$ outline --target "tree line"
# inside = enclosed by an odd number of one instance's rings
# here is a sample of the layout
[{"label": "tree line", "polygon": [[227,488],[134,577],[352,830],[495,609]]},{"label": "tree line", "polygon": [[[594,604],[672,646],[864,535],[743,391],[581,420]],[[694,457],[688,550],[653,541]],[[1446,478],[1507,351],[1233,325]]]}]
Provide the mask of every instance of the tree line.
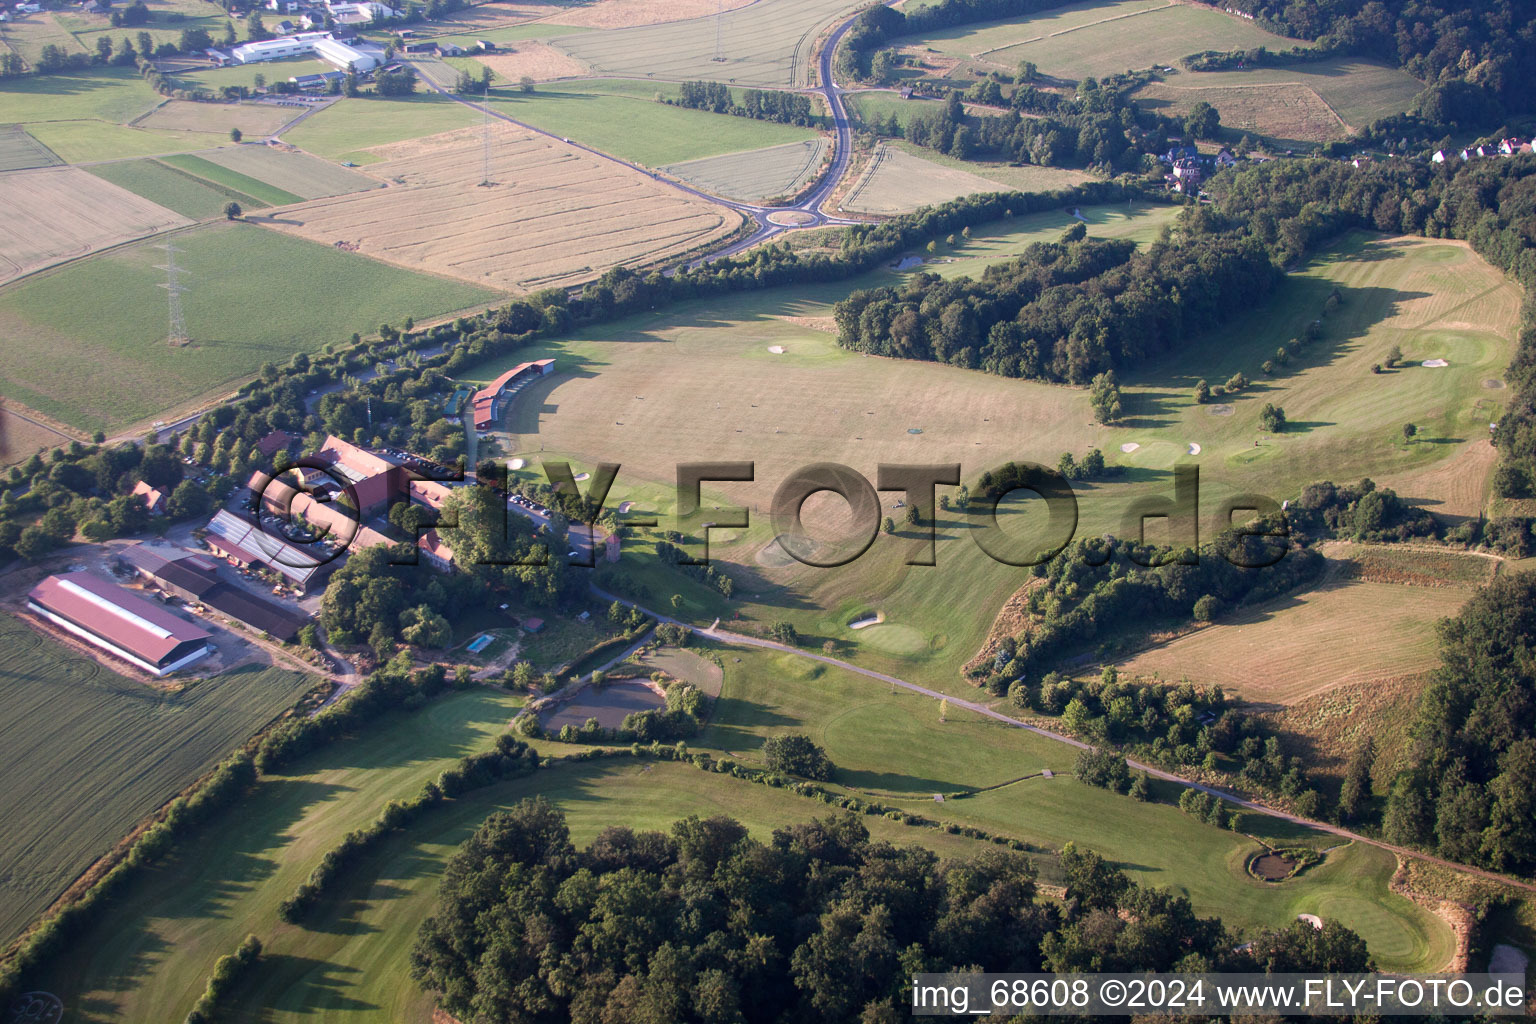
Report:
[{"label": "tree line", "polygon": [[730,86],[714,81],[684,81],[677,97],[659,97],[662,103],[718,113],[803,126],[819,126],[826,119],[816,113],[810,96],[798,93],[744,89],[738,102]]},{"label": "tree line", "polygon": [[573,845],[563,814],[540,797],[489,817],[447,864],[435,913],[423,925],[411,956],[412,974],[453,1016],[486,1024],[546,1019],[621,1020],[635,1024],[687,1024],[716,1021],[898,1021],[908,1013],[903,993],[914,972],[959,969],[991,971],[1203,971],[1366,970],[1371,962],[1361,938],[1333,921],[1320,932],[1301,922],[1259,933],[1245,946],[1217,919],[1197,917],[1187,897],[1139,885],[1097,855],[1068,844],[1060,856],[1067,889],[1061,904],[1039,900],[1036,869],[1025,855],[999,848],[943,863],[931,851],[874,841],[857,817],[842,815],[777,829],[766,843],[750,838],[746,826],[725,816],[684,818],[662,833],[609,827],[582,850]]}]

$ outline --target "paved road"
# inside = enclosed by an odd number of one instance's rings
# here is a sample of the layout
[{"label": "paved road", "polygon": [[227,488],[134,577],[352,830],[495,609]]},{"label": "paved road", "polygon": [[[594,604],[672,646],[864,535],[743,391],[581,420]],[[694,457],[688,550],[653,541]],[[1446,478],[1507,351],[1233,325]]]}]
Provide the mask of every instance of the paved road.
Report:
[{"label": "paved road", "polygon": [[[659,620],[687,626],[699,634],[726,644],[771,649],[829,665],[961,707],[1005,724],[1081,749],[1090,749],[1090,745],[1071,737],[1017,720],[983,703],[967,700],[828,656],[811,653],[780,642],[719,629],[719,619],[711,627],[701,629],[592,586],[591,591],[606,601],[617,600]],[[1330,823],[1312,820],[1259,803],[1152,766],[1128,759],[1127,763],[1133,769],[1146,771],[1150,776],[1211,794],[1242,808],[1361,843],[1531,892],[1536,892],[1536,884],[1462,864],[1372,838]]]}]

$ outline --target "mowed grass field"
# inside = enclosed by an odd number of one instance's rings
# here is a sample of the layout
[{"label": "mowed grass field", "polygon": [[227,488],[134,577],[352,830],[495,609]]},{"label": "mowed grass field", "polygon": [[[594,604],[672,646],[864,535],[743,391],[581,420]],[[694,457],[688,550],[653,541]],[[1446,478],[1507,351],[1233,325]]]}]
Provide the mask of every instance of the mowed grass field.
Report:
[{"label": "mowed grass field", "polygon": [[0,177],[0,284],[63,260],[74,258],[145,235],[188,224],[186,217],[72,166],[11,172]]},{"label": "mowed grass field", "polygon": [[846,0],[780,0],[773,4],[754,4],[725,12],[717,21],[723,61],[715,61],[717,26],[716,17],[700,17],[684,21],[552,38],[552,45],[586,63],[598,74],[680,81],[704,78],[739,86],[802,87],[815,83],[813,46],[820,30],[859,6]]},{"label": "mowed grass field", "polygon": [[375,147],[428,136],[480,123],[481,115],[448,97],[425,92],[407,99],[349,98],[332,104],[283,135],[284,141],[322,158],[359,164],[378,162],[382,157],[368,151]]},{"label": "mowed grass field", "polygon": [[1323,142],[1345,137],[1350,131],[1378,119],[1406,111],[1423,85],[1404,72],[1381,63],[1359,58],[1335,58],[1290,68],[1257,68],[1241,71],[1178,74],[1143,87],[1134,95],[1142,106],[1177,117],[1201,101],[1208,102],[1220,112],[1223,126],[1235,137],[1247,133],[1277,142]]},{"label": "mowed grass field", "polygon": [[1343,580],[1222,617],[1218,622],[1134,656],[1117,666],[1122,673],[1177,682],[1185,677],[1201,685],[1216,684],[1242,700],[1263,705],[1291,705],[1338,686],[1389,679],[1424,672],[1440,664],[1436,622],[1456,614],[1473,592],[1470,587],[1431,587]]},{"label": "mowed grass field", "polygon": [[791,195],[818,176],[827,158],[829,146],[826,139],[818,138],[768,148],[677,163],[660,168],[667,174],[697,188],[719,195],[751,202],[758,202],[775,197]]},{"label": "mowed grass field", "polygon": [[959,56],[975,56],[1011,68],[1023,61],[1033,61],[1043,74],[1070,81],[1175,63],[1181,56],[1204,50],[1237,50],[1264,46],[1286,50],[1299,42],[1264,31],[1246,19],[1227,15],[1202,4],[1131,2],[1075,5],[1034,17],[968,27],[924,38],[909,37],[901,42],[936,49]]},{"label": "mowed grass field", "polygon": [[208,182],[186,171],[155,158],[97,164],[88,168],[91,174],[193,220],[198,220],[221,215],[226,205],[233,200],[244,209],[260,208],[267,205],[244,193]]},{"label": "mowed grass field", "polygon": [[497,292],[438,277],[417,274],[252,225],[218,223],[173,236],[185,286],[183,305],[193,344],[181,348],[168,345],[164,248],[150,243],[130,246],[35,277],[0,291],[0,336],[31,338],[33,343],[0,351],[0,394],[85,431],[123,429],[253,376],[266,361],[284,362],[288,357],[410,315],[420,319],[494,301]]},{"label": "mowed grass field", "polygon": [[1090,179],[1088,174],[1068,169],[1035,166],[1015,167],[964,162],[898,142],[882,142],[840,205],[850,212],[893,216],[967,195],[1005,191],[1048,191],[1069,187]]},{"label": "mowed grass field", "polygon": [[0,794],[0,818],[7,822],[5,843],[0,850],[0,941],[8,942],[94,861],[104,854],[142,818],[164,803],[298,699],[317,680],[295,672],[250,666],[195,683],[177,694],[160,693],[52,640],[10,615],[0,615],[0,646],[7,652],[0,670],[0,765],[7,783]]},{"label": "mowed grass field", "polygon": [[[751,509],[754,525],[742,533],[712,532],[710,550],[736,581],[731,610],[760,621],[791,620],[812,645],[834,638],[863,663],[930,685],[967,693],[956,671],[978,650],[995,610],[1028,578],[1028,571],[995,564],[967,539],[970,525],[941,514],[936,568],[905,566],[918,540],[904,532],[878,538],[866,555],[842,569],[786,567],[763,551],[775,533],[766,518],[774,488],[794,470],[817,461],[841,461],[873,479],[879,463],[959,462],[972,487],[983,470],[1022,458],[1053,466],[1061,454],[1099,448],[1127,473],[1100,484],[1077,485],[1080,536],[1121,532],[1130,500],[1170,493],[1172,465],[1190,460],[1201,468],[1202,538],[1221,528],[1214,512],[1229,495],[1258,492],[1281,501],[1316,479],[1401,476],[1405,497],[1434,501],[1436,494],[1409,484],[1476,454],[1501,393],[1480,386],[1508,363],[1518,314],[1519,291],[1461,244],[1356,234],[1291,278],[1266,305],[1168,359],[1121,374],[1127,417],[1116,427],[1095,426],[1085,390],[1001,378],[945,366],[861,356],[838,348],[832,335],[784,317],[821,318],[848,288],[898,282],[903,275],[887,270],[848,284],[804,288],[795,296],[740,296],[621,322],[537,349],[558,359],[559,374],[509,413],[506,451],[623,464],[609,501],[644,498],[641,509],[667,512],[676,463],[709,458],[755,462],[755,483],[713,485],[713,496]],[[1055,213],[978,228],[972,239],[942,253],[937,271],[972,275],[1035,238],[1057,236],[1070,219]],[[623,556],[661,601],[673,592],[700,597],[688,612],[701,618],[721,610],[636,543]],[[1334,287],[1344,298],[1319,344],[1272,378],[1258,365],[1316,317]],[[1161,210],[1086,208],[1090,233],[1155,234]],[[1225,406],[1195,405],[1191,394],[1197,380],[1223,381],[1239,369],[1257,383]],[[1292,428],[1279,437],[1260,432],[1257,413],[1269,401],[1285,407]],[[1370,373],[1393,343],[1415,364],[1396,373]],[[883,610],[888,622],[865,632],[847,629],[848,618],[863,610]],[[1402,445],[1399,430],[1405,420],[1417,423],[1426,443]],[[490,379],[506,365],[476,367],[474,377]],[[1439,370],[1415,365],[1441,356],[1451,364]],[[1019,526],[1039,523],[1019,505]]]},{"label": "mowed grass field", "polygon": [[367,168],[392,188],[323,199],[287,208],[261,219],[274,227],[325,243],[343,240],[358,245],[361,252],[400,265],[454,276],[470,282],[519,291],[592,279],[611,266],[640,264],[676,256],[727,234],[740,224],[740,215],[662,184],[645,174],[503,122],[492,124],[491,187],[484,187],[483,136],[478,127],[375,150],[386,159]]},{"label": "mowed grass field", "polygon": [[41,167],[56,166],[62,162],[58,157],[25,131],[21,125],[2,125],[0,129],[0,172]]},{"label": "mowed grass field", "polygon": [[660,104],[652,100],[601,89],[588,90],[578,83],[541,86],[532,96],[511,92],[492,92],[493,108],[512,118],[620,158],[651,168],[688,160],[814,139],[816,133],[810,129]]},{"label": "mowed grass field", "polygon": [[174,152],[207,147],[209,139],[205,133],[127,127],[127,123],[155,109],[163,100],[130,68],[101,68],[90,70],[8,80],[0,91],[0,124],[16,123],[25,126],[30,134],[64,161],[72,163]]},{"label": "mowed grass field", "polygon": [[[777,790],[676,765],[616,762],[557,768],[469,795],[426,817],[359,867],[307,929],[279,923],[276,909],[344,833],[373,821],[388,800],[410,797],[458,757],[487,747],[517,709],[518,699],[484,689],[444,697],[420,712],[383,720],[362,736],[316,753],[283,775],[265,778],[241,810],[204,831],[178,856],[114,902],[97,929],[78,943],[83,955],[59,959],[57,973],[39,980],[84,1021],[156,1022],[185,1015],[218,955],[255,931],[268,951],[244,995],[248,1012],[267,1020],[309,1020],[317,1010],[336,1020],[427,1022],[431,1009],[408,976],[407,954],[421,920],[431,912],[442,864],[487,814],[537,792],[560,805],[568,814],[575,842],[585,843],[610,824],[659,829],[688,814],[727,813],[748,823],[762,840],[772,828],[828,814],[827,806]],[[880,820],[869,824],[881,838],[928,844],[946,854],[965,854],[979,847],[971,841]],[[549,752],[564,753],[573,748],[550,745]]]}]

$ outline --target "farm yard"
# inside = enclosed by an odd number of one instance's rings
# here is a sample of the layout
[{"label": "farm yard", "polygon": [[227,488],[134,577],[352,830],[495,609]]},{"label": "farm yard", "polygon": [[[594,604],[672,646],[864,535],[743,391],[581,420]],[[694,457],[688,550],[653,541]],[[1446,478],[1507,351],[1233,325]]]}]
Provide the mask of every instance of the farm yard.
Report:
[{"label": "farm yard", "polygon": [[296,672],[248,666],[197,682],[175,694],[153,690],[51,640],[16,618],[0,613],[0,643],[7,655],[0,673],[0,763],[7,781],[0,802],[9,840],[0,856],[0,936],[6,942],[136,824],[287,708],[317,681]]},{"label": "farm yard", "polygon": [[963,162],[931,152],[918,153],[915,148],[901,142],[884,142],[879,144],[862,174],[840,204],[848,212],[889,216],[907,212],[967,195],[1015,190],[1044,191],[1069,187],[1088,179],[1089,175],[1068,169],[1032,166],[1018,168]]},{"label": "farm yard", "polygon": [[[1482,382],[1508,360],[1519,309],[1519,291],[1461,244],[1354,234],[1292,277],[1265,308],[1166,361],[1121,376],[1127,421],[1113,428],[1094,424],[1086,392],[930,364],[866,358],[838,348],[832,336],[796,321],[830,315],[829,303],[849,289],[899,283],[904,275],[887,269],[846,284],[802,288],[795,297],[741,296],[712,301],[709,308],[631,319],[518,354],[515,361],[552,355],[568,368],[540,403],[511,410],[504,450],[558,453],[582,465],[609,460],[624,465],[610,502],[669,486],[675,463],[704,448],[721,460],[754,460],[758,481],[777,481],[811,461],[839,461],[871,474],[878,463],[961,460],[966,481],[1013,458],[1054,464],[1063,452],[1099,449],[1128,476],[1079,488],[1080,535],[1118,532],[1129,500],[1168,491],[1170,466],[1187,459],[1190,441],[1201,444],[1202,508],[1213,509],[1229,494],[1257,492],[1284,499],[1324,474],[1338,481],[1431,471],[1481,442],[1491,419]],[[998,609],[1024,581],[1023,572],[991,562],[954,522],[940,516],[937,569],[906,567],[911,539],[881,537],[854,565],[833,573],[759,559],[773,532],[764,520],[772,484],[716,485],[716,498],[757,509],[751,529],[712,535],[710,555],[728,562],[737,589],[730,609],[758,622],[789,621],[814,645],[828,638],[857,651],[860,662],[948,692],[970,692],[956,671],[978,651],[989,624],[946,597],[961,578],[971,593],[968,608]],[[987,224],[914,270],[979,276],[987,265],[1071,224],[1064,213]],[[1313,319],[1335,286],[1344,299],[1312,356],[1269,378],[1257,364]],[[1084,208],[1090,231],[1150,240],[1170,208]],[[1197,379],[1224,380],[1241,369],[1257,382],[1221,417],[1189,398]],[[625,564],[648,586],[692,594],[639,543],[625,552]],[[846,628],[854,612],[883,608],[889,626],[904,627],[897,645]],[[1414,360],[1444,355],[1451,366],[1370,373],[1393,343]],[[1293,427],[1280,436],[1261,434],[1256,417],[1265,401],[1284,405]],[[1397,432],[1404,419],[1418,422],[1422,436],[1447,441],[1403,446]],[[1455,595],[1436,591],[1420,622],[1445,614]],[[1434,502],[1432,490],[1412,490],[1405,497]],[[497,362],[476,369],[487,377],[506,367]],[[880,398],[904,395],[899,409]]]},{"label": "farm yard", "polygon": [[529,97],[513,92],[492,92],[492,109],[529,125],[649,168],[718,155],[816,139],[812,129],[655,103],[656,88],[653,84],[622,82],[574,83],[542,88]]},{"label": "farm yard", "polygon": [[773,5],[753,4],[722,14],[718,23],[724,61],[714,61],[717,21],[710,17],[632,28],[557,37],[550,43],[588,65],[599,74],[672,80],[711,79],[738,86],[803,87],[813,83],[815,72],[812,49],[819,31],[840,16],[857,9],[849,0],[781,0]]},{"label": "farm yard", "polygon": [[1234,136],[1247,133],[1278,141],[1321,142],[1343,138],[1349,130],[1406,110],[1423,86],[1404,72],[1370,60],[1354,58],[1335,58],[1290,68],[1255,68],[1250,70],[1177,74],[1139,89],[1135,95],[1141,105],[1177,117],[1201,100],[1209,103],[1220,111],[1223,126]]},{"label": "farm yard", "polygon": [[[33,338],[33,345],[0,348],[0,394],[83,431],[125,429],[253,376],[264,362],[284,362],[296,352],[310,352],[387,321],[449,313],[493,300],[498,293],[440,277],[417,274],[253,225],[220,223],[174,235],[187,289],[182,301],[193,344],[177,348],[167,344],[164,248],[152,243],[129,246],[0,289],[0,336]],[[79,366],[93,366],[93,373],[80,375]]]},{"label": "farm yard", "polygon": [[592,278],[610,266],[642,264],[672,257],[729,233],[739,222],[739,215],[669,189],[641,174],[505,123],[493,124],[491,187],[482,187],[482,132],[475,128],[376,150],[383,162],[368,166],[369,174],[395,184],[382,192],[360,193],[306,203],[261,219],[275,228],[329,244],[344,241],[365,254],[394,263],[508,290],[530,290]]},{"label": "farm yard", "polygon": [[660,168],[663,172],[692,186],[714,194],[750,202],[761,202],[773,197],[792,195],[819,175],[827,158],[829,148],[825,139],[817,139],[673,164]]},{"label": "farm yard", "polygon": [[14,172],[0,176],[0,284],[35,270],[149,234],[189,223],[185,217],[77,168],[57,167]]}]

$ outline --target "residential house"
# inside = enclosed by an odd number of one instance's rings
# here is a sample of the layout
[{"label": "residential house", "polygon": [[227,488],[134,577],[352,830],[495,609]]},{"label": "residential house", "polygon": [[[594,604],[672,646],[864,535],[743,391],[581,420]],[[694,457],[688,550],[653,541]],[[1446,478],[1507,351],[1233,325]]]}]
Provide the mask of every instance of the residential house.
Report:
[{"label": "residential house", "polygon": [[165,515],[167,511],[167,497],[164,492],[151,486],[146,482],[140,479],[135,485],[130,496],[141,498],[151,515]]}]

